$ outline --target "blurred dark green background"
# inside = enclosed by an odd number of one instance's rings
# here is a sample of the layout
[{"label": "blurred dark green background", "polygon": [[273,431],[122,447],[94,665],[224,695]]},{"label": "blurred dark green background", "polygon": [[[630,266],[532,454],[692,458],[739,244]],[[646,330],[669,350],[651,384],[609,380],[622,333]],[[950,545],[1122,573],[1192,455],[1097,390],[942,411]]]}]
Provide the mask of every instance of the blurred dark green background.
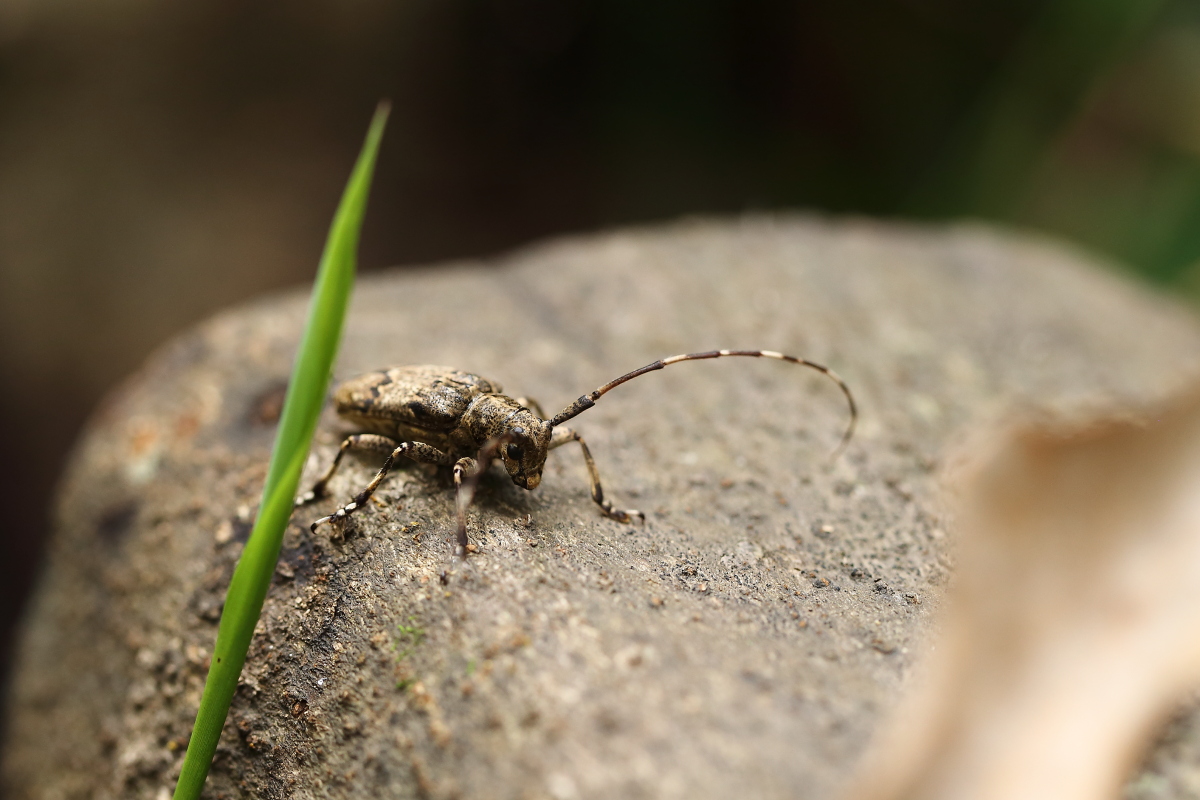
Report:
[{"label": "blurred dark green background", "polygon": [[311,278],[330,216],[378,97],[396,103],[364,236],[363,268],[494,253],[542,236],[680,216],[783,207],[935,220],[975,216],[1064,236],[1165,287],[1200,296],[1200,3],[1177,0],[848,0],[837,2],[690,0],[584,2],[567,0],[294,0],[290,2],[103,0],[0,0],[0,508],[4,510],[0,587],[0,639],[3,643],[36,563],[52,482],[83,419],[102,393],[139,364],[153,346],[220,307]]}]

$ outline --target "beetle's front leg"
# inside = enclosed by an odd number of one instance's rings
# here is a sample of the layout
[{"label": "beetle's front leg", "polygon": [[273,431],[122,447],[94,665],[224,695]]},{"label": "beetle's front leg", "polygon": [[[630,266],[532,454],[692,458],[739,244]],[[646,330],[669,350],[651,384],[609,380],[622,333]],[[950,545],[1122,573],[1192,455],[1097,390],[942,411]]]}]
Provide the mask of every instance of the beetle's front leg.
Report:
[{"label": "beetle's front leg", "polygon": [[475,490],[483,473],[487,470],[502,446],[510,442],[512,438],[510,434],[502,434],[487,441],[479,450],[476,458],[465,457],[458,460],[454,466],[454,477],[456,488],[457,534],[456,556],[465,558],[469,544],[467,534],[467,511],[473,501]]},{"label": "beetle's front leg", "polygon": [[514,399],[522,406],[536,414],[540,418],[545,418],[546,415],[539,402],[533,398],[522,396]]},{"label": "beetle's front leg", "polygon": [[479,474],[479,465],[475,458],[465,457],[458,460],[454,465],[453,472],[456,492],[457,537],[456,555],[463,557],[467,553],[468,542],[466,525],[467,521],[467,511],[473,499],[475,481],[470,480]]},{"label": "beetle's front leg", "polygon": [[645,516],[642,512],[632,509],[620,509],[613,507],[612,503],[605,498],[596,465],[588,447],[581,436],[576,432],[568,428],[554,428],[548,449],[554,449],[573,441],[579,443],[588,470],[590,487],[592,498],[605,515],[624,523],[632,523],[635,518],[644,522]]},{"label": "beetle's front leg", "polygon": [[[419,463],[430,463],[448,466],[453,463],[453,456],[424,443],[416,442],[402,442],[391,451],[375,477],[362,492],[357,495],[354,500],[341,508],[333,514],[317,520],[310,526],[313,533],[321,523],[344,518],[365,504],[388,473],[397,458],[403,456]],[[342,453],[347,445],[344,444]],[[381,439],[386,437],[375,437]]]}]

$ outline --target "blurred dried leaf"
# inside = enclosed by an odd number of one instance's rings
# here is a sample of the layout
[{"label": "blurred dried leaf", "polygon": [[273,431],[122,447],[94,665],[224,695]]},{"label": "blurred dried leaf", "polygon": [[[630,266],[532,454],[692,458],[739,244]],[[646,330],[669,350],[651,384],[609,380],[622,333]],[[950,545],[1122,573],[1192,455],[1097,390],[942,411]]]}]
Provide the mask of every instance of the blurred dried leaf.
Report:
[{"label": "blurred dried leaf", "polygon": [[940,638],[926,660],[923,677],[867,760],[852,800],[971,798],[975,800],[1078,800],[1116,797],[1155,730],[1186,690],[1200,682],[1200,386],[1149,414],[1077,424],[1027,424],[983,448],[962,477],[958,576],[945,602]]}]

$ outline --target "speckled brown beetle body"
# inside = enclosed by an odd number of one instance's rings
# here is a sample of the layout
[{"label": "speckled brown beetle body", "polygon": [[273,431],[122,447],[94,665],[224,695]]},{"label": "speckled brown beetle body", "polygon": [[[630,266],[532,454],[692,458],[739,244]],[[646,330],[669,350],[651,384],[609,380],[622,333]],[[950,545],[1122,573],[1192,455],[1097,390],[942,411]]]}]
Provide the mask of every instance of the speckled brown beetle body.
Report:
[{"label": "speckled brown beetle body", "polygon": [[369,485],[344,507],[312,524],[314,532],[320,523],[344,518],[365,504],[399,457],[453,467],[456,486],[458,526],[457,555],[467,553],[466,516],[478,479],[496,457],[500,459],[515,485],[529,490],[538,487],[549,451],[570,442],[578,442],[587,466],[592,497],[605,515],[626,523],[645,518],[640,511],[615,508],[604,496],[596,466],[583,438],[561,424],[583,412],[611,389],[638,376],[682,361],[734,356],[775,358],[815,369],[837,382],[848,402],[852,417],[838,450],[850,440],[857,417],[856,405],[848,386],[828,368],[806,360],[771,351],[747,350],[722,350],[668,357],[626,374],[581,397],[548,421],[535,401],[505,396],[499,383],[452,368],[436,366],[395,367],[357,377],[340,384],[334,396],[337,413],[364,432],[347,437],[326,474],[297,501],[297,506],[323,496],[347,449],[365,449],[388,453],[383,465]]},{"label": "speckled brown beetle body", "polygon": [[[520,402],[503,394],[500,383],[447,367],[417,366],[393,368],[352,379],[338,386],[334,399],[338,415],[365,431],[385,436],[397,442],[414,441],[432,446],[451,456],[474,456],[489,439],[509,432],[513,441],[499,454],[515,484],[531,490],[539,484],[551,439],[551,427]],[[520,459],[511,458],[507,452],[517,450],[523,452]]]}]

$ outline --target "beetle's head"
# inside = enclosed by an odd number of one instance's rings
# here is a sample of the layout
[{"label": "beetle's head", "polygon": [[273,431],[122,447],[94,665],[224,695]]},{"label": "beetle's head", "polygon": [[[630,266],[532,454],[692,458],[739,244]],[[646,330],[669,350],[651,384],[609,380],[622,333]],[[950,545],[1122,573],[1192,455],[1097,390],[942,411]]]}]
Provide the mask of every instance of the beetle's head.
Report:
[{"label": "beetle's head", "polygon": [[523,488],[532,490],[539,485],[547,455],[551,434],[551,427],[546,423],[527,411],[527,418],[521,419],[506,431],[507,442],[499,447],[499,456],[512,480],[517,485]]}]

